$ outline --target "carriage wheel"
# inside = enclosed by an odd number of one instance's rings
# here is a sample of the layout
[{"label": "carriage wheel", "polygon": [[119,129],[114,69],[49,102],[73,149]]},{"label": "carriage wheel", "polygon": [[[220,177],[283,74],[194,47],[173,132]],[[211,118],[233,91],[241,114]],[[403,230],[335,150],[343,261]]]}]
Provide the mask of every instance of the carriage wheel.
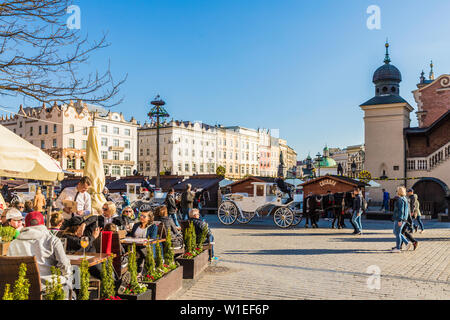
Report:
[{"label": "carriage wheel", "polygon": [[299,212],[295,212],[294,214],[294,218],[292,223],[291,226],[296,226],[302,221],[303,217],[303,213]]},{"label": "carriage wheel", "polygon": [[225,201],[219,206],[217,214],[220,222],[225,225],[232,225],[236,220],[239,214],[238,209],[234,203],[230,201]]},{"label": "carriage wheel", "polygon": [[287,228],[291,226],[294,220],[294,214],[291,209],[290,209],[286,207],[280,207],[274,212],[273,219],[276,225],[281,228]]},{"label": "carriage wheel", "polygon": [[242,215],[238,213],[237,217],[237,221],[242,224],[246,224],[250,222],[253,218],[255,216],[255,212],[248,212],[242,211]]}]

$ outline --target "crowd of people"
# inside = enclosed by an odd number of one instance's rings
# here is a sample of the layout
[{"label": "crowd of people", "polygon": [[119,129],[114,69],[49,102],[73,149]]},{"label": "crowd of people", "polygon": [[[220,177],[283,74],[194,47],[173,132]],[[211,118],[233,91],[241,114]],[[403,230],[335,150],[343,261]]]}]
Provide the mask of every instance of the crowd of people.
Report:
[{"label": "crowd of people", "polygon": [[[143,206],[135,211],[127,202],[120,209],[111,201],[107,201],[103,204],[101,214],[92,207],[92,201],[88,190],[92,183],[88,177],[82,177],[76,186],[65,188],[56,200],[54,211],[50,216],[46,215],[45,208],[46,199],[41,192],[37,192],[33,207],[30,212],[26,212],[24,203],[15,203],[2,211],[2,226],[10,226],[17,231],[9,247],[8,256],[35,256],[39,267],[42,285],[45,286],[45,281],[51,279],[51,267],[56,265],[61,271],[61,279],[67,298],[72,289],[73,279],[73,269],[66,254],[78,252],[99,252],[95,242],[103,231],[125,230],[128,237],[154,239],[158,236],[158,223],[163,224],[166,229],[171,231],[172,237],[172,246],[176,249],[182,248],[184,243],[180,225],[176,217],[179,209],[183,211],[183,219],[193,223],[198,234],[202,231],[205,225],[208,229],[208,235],[205,243],[212,243],[214,238],[206,222],[201,220],[195,193],[190,190],[190,185],[184,193],[180,204],[176,202],[173,188],[168,194],[164,204],[154,209],[150,206]],[[141,275],[144,271],[144,260],[147,253],[146,247],[138,247],[137,254],[138,271]],[[101,266],[97,265],[89,268],[90,275],[100,279]],[[120,277],[115,275],[116,286],[120,286]],[[86,241],[88,246],[81,246]],[[120,249],[125,252],[125,247]]]},{"label": "crowd of people", "polygon": [[[367,203],[359,188],[355,188],[353,192],[339,193],[332,193],[329,190],[326,195],[315,195],[309,192],[303,203],[303,214],[305,218],[305,228],[318,228],[318,222],[321,214],[325,214],[325,220],[331,221],[331,228],[335,228],[335,224],[338,229],[346,228],[344,221],[347,217],[352,226],[354,235],[363,235],[362,215],[367,209]],[[392,252],[401,252],[402,246],[405,245],[405,250],[409,250],[411,247],[415,250],[418,246],[418,242],[413,235],[420,227],[420,232],[424,233],[424,226],[421,220],[420,203],[417,195],[412,188],[408,190],[404,187],[398,187],[396,196],[393,200],[393,215],[392,219],[394,222],[393,232],[395,236],[396,246],[392,248]],[[383,188],[383,210],[389,210],[390,195]]]}]

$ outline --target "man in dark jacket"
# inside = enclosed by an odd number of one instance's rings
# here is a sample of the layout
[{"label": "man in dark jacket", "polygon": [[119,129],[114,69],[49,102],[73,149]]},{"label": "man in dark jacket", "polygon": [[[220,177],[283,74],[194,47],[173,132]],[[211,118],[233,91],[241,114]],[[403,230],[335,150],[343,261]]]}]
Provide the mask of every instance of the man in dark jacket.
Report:
[{"label": "man in dark jacket", "polygon": [[189,215],[191,211],[193,208],[194,196],[195,196],[193,192],[191,190],[191,184],[187,184],[186,190],[182,193],[181,198],[181,209],[183,216],[183,220],[187,220],[189,219]]},{"label": "man in dark jacket", "polygon": [[169,217],[172,219],[177,227],[180,227],[177,217],[177,214],[176,216],[178,209],[176,203],[175,196],[175,192],[173,188],[172,187],[169,191],[165,200],[165,204],[167,208]]},{"label": "man in dark jacket", "polygon": [[362,230],[361,217],[363,211],[362,200],[361,194],[359,189],[354,189],[354,197],[355,195],[353,202],[353,212],[352,221],[356,228],[356,230],[352,233],[355,234],[360,235],[362,234]]},{"label": "man in dark jacket", "polygon": [[310,221],[311,223],[311,227],[315,228],[319,228],[316,222],[316,203],[315,198],[312,193],[309,193],[307,197],[304,200],[303,211],[304,215],[306,218],[305,224],[305,228],[309,228],[309,226],[308,222]]}]

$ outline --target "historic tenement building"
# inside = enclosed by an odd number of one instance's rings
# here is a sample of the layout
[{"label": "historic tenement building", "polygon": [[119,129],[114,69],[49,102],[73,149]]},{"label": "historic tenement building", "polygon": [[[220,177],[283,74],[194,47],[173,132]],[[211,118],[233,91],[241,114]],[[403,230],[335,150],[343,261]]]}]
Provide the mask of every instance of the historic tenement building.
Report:
[{"label": "historic tenement building", "polygon": [[[364,112],[365,134],[365,168],[375,177],[382,177],[390,179],[378,181],[393,197],[397,186],[404,185],[408,188],[412,187],[419,196],[423,211],[437,217],[437,213],[443,213],[448,206],[450,179],[450,75],[445,74],[435,79],[432,65],[429,80],[425,79],[423,71],[417,90],[413,91],[414,98],[417,103],[417,115],[419,126],[414,128],[410,126],[410,113],[415,110],[407,101],[400,96],[400,84],[402,77],[400,72],[391,62],[388,50],[390,45],[386,44],[386,55],[383,66],[376,70],[372,80],[375,85],[375,96],[360,106]],[[381,190],[375,190],[370,193],[374,200],[382,200]]]},{"label": "historic tenement building", "polygon": [[60,162],[62,168],[67,171],[82,175],[86,159],[86,150],[89,128],[93,125],[98,127],[99,142],[105,169],[105,174],[116,177],[130,175],[136,167],[137,157],[137,122],[133,118],[129,121],[125,121],[122,114],[108,111],[100,107],[87,104],[81,101],[76,101],[68,104],[36,107],[19,108],[17,114],[0,118],[0,124],[17,134],[29,142],[38,147]]}]

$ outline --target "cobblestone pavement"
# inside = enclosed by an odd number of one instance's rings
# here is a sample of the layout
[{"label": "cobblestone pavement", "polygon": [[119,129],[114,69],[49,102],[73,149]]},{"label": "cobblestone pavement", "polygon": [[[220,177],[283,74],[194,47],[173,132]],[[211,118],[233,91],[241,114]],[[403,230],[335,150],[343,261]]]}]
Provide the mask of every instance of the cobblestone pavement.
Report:
[{"label": "cobblestone pavement", "polygon": [[219,259],[206,269],[196,281],[185,281],[183,289],[171,299],[201,300],[228,299],[233,300],[248,299],[252,300],[305,299],[450,299],[450,223],[443,223],[435,221],[425,221],[425,230],[423,234],[413,233],[419,242],[417,250],[391,254],[390,250],[395,244],[391,221],[363,220],[363,236],[351,235],[353,229],[329,229],[331,223],[322,219],[319,224],[320,229],[305,229],[303,221],[296,227],[285,230],[275,226],[271,218],[255,218],[247,225],[222,226],[216,216],[210,215],[207,220],[211,227],[216,240],[215,253]]}]

